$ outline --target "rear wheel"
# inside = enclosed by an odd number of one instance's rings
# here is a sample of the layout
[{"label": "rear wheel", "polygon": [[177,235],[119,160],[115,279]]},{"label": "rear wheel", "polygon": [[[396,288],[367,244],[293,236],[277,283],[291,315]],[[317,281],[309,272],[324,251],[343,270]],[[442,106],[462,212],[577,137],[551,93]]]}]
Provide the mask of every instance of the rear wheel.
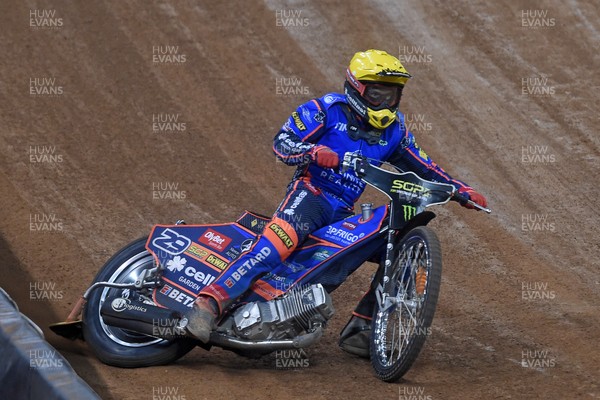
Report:
[{"label": "rear wheel", "polygon": [[386,382],[396,381],[408,371],[419,354],[430,331],[440,289],[442,264],[439,240],[433,231],[429,227],[421,226],[410,230],[394,248],[395,257],[391,269],[391,283],[389,293],[384,294],[379,289],[377,294],[378,300],[373,316],[371,342],[370,346],[371,362],[377,377]]},{"label": "rear wheel", "polygon": [[[105,299],[114,296],[129,298],[133,296],[132,289],[98,288],[91,293],[83,313],[83,332],[84,338],[98,358],[103,362],[110,365],[121,367],[140,367],[170,363],[183,356],[195,346],[194,342],[188,339],[166,340],[110,326],[104,323],[100,311]],[[146,238],[141,238],[125,247],[115,254],[103,267],[95,278],[93,282],[104,281],[122,283],[133,283],[143,270],[151,268],[155,266],[153,257],[145,248]],[[134,293],[151,302],[151,292],[141,291]]]}]

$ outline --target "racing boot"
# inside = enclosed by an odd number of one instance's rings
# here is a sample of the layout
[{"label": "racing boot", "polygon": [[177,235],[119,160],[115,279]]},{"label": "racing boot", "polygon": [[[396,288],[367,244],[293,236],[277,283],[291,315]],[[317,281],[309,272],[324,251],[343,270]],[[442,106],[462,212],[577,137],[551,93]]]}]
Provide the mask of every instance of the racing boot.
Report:
[{"label": "racing boot", "polygon": [[370,356],[370,344],[371,326],[370,321],[353,315],[352,317],[341,332],[338,344],[341,349],[351,354],[368,359]]},{"label": "racing boot", "polygon": [[208,342],[210,337],[210,333],[216,328],[215,321],[219,314],[219,310],[217,302],[212,297],[204,295],[200,295],[195,302],[191,310],[186,315],[188,322],[186,329],[192,336],[204,343]]}]

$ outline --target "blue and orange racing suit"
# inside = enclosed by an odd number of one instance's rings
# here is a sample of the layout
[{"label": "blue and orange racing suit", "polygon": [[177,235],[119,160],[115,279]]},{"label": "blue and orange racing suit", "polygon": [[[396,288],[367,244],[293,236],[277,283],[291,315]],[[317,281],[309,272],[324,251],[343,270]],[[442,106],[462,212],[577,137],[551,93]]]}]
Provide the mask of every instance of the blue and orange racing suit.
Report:
[{"label": "blue and orange racing suit", "polygon": [[[331,93],[301,105],[287,120],[275,137],[273,148],[278,160],[297,168],[284,199],[280,204],[259,238],[250,250],[239,258],[210,285],[204,288],[200,294],[208,295],[216,299],[221,311],[246,291],[257,279],[266,274],[288,257],[313,231],[354,214],[353,206],[364,190],[366,184],[360,180],[352,169],[342,174],[336,169],[320,167],[312,161],[311,152],[316,145],[329,147],[342,159],[346,152],[359,152],[364,156],[377,160],[387,161],[406,171],[412,171],[425,179],[451,184],[458,188],[469,186],[452,178],[430,158],[417,144],[413,135],[406,128],[403,114],[398,111],[397,120],[383,131],[365,132],[363,128],[359,129],[357,123],[346,102],[346,97],[341,94]],[[365,298],[354,313],[362,317],[370,305]]]}]

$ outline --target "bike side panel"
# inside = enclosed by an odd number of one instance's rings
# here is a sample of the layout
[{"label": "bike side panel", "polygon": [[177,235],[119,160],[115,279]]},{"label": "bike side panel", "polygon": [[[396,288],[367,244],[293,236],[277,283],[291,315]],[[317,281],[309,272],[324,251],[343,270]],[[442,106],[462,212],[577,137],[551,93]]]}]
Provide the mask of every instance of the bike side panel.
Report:
[{"label": "bike side panel", "polygon": [[243,227],[235,223],[218,225],[155,225],[146,244],[146,248],[153,254],[157,262],[166,267],[162,276],[164,285],[154,291],[154,301],[161,306],[176,310],[183,311],[190,307],[200,291],[215,280],[245,249],[249,249],[256,236]]},{"label": "bike side panel", "polygon": [[251,291],[243,300],[248,301],[269,300],[282,294],[294,285],[303,284],[321,283],[329,293],[336,288],[370,256],[380,248],[385,245],[385,241],[379,233],[388,217],[388,206],[381,206],[373,211],[373,216],[366,222],[361,221],[361,215],[356,215],[340,221],[316,231],[293,253],[279,266],[270,273],[260,279],[252,286]]}]

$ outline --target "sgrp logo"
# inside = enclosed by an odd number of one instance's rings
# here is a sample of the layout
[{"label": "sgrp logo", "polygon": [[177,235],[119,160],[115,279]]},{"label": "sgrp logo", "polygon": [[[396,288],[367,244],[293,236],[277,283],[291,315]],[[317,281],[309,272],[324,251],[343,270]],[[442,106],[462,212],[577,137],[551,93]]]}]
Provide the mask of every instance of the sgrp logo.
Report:
[{"label": "sgrp logo", "polygon": [[226,236],[211,229],[207,229],[207,231],[200,237],[199,241],[204,244],[208,246],[216,249],[222,251],[231,243],[232,239]]}]

